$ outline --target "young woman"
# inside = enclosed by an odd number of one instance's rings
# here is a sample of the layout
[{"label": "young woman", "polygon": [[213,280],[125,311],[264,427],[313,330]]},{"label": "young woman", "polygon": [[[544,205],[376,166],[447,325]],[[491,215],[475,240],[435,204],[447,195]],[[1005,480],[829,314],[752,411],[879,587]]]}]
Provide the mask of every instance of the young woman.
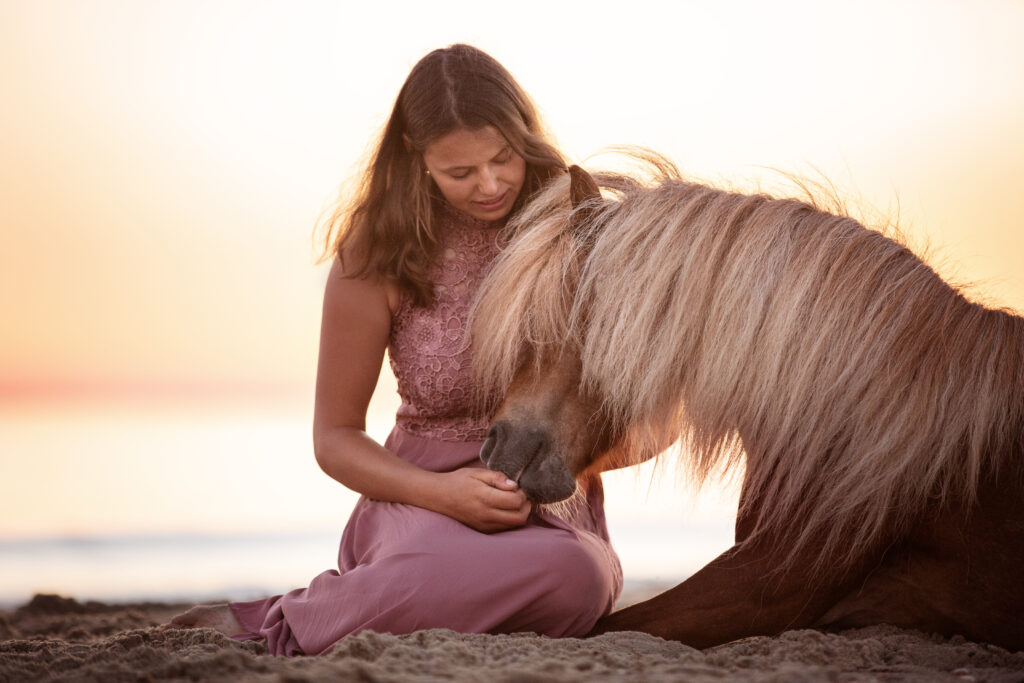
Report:
[{"label": "young woman", "polygon": [[[475,292],[498,249],[497,237],[506,220],[547,180],[565,170],[561,156],[544,136],[534,105],[509,73],[489,55],[464,44],[428,53],[410,72],[352,202],[332,215],[327,255],[333,259],[324,299],[314,421],[314,447],[318,462],[326,474],[362,495],[342,535],[338,568],[317,576],[307,588],[260,601],[194,608],[171,623],[179,627],[212,627],[240,639],[266,639],[270,652],[287,655],[324,653],[343,636],[366,629],[397,634],[435,627],[482,633],[530,631],[551,636],[580,636],[610,610],[621,588],[621,568],[607,538],[599,479],[586,483],[588,505],[567,519],[537,513],[513,480],[484,468],[477,456],[489,421],[474,410],[466,318]],[[364,432],[367,408],[387,349],[402,400],[395,427],[383,447]]]}]

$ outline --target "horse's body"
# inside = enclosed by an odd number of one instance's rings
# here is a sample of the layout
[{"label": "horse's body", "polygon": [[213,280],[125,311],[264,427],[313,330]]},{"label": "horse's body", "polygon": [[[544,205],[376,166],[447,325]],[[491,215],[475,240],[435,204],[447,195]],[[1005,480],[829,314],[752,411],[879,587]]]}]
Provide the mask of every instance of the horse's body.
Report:
[{"label": "horse's body", "polygon": [[713,472],[745,467],[734,546],[681,585],[653,599],[604,618],[597,630],[641,630],[701,647],[797,627],[845,628],[883,622],[1024,649],[1024,403],[1024,317],[969,302],[900,243],[843,216],[823,212],[803,202],[734,194],[682,181],[663,163],[661,182],[648,188],[622,176],[598,176],[617,197],[603,199],[593,178],[574,167],[571,183],[556,183],[522,212],[520,230],[486,281],[473,328],[478,372],[491,391],[505,395],[481,455],[490,467],[515,478],[536,502],[554,502],[572,495],[576,475],[640,462],[681,439],[685,470],[701,482]]}]

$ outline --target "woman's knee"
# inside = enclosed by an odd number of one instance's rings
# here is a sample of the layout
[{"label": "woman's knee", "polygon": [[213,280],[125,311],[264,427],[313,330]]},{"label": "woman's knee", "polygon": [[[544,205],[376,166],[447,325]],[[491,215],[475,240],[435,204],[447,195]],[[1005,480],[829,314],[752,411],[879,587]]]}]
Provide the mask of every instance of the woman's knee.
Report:
[{"label": "woman's knee", "polygon": [[617,587],[616,573],[603,556],[592,551],[582,544],[575,543],[566,548],[559,555],[554,570],[559,578],[550,594],[546,597],[552,610],[568,614],[592,615],[594,621],[612,608]]}]

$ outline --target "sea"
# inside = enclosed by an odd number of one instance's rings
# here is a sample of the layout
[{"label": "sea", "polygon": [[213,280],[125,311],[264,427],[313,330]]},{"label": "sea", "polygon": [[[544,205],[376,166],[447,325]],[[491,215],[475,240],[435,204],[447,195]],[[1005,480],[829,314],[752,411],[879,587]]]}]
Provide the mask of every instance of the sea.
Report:
[{"label": "sea", "polygon": [[[324,570],[336,569],[340,534],[357,496],[324,475],[315,464],[310,443],[309,410],[276,407],[178,407],[73,402],[55,405],[6,405],[0,413],[0,609],[22,604],[40,592],[108,602],[242,600],[277,594],[302,586]],[[732,545],[736,495],[728,486],[696,493],[662,463],[605,473],[606,513],[611,538],[622,562],[626,590],[675,585]],[[371,417],[370,433],[382,439],[391,424],[388,415]]]}]

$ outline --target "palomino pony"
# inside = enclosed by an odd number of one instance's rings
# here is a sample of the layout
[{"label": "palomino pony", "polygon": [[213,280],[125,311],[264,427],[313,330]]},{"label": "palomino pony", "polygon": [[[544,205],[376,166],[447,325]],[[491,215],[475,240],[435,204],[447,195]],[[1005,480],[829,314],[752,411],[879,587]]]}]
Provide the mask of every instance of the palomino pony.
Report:
[{"label": "palomino pony", "polygon": [[575,167],[530,203],[511,226],[515,236],[499,258],[482,289],[473,328],[477,377],[492,395],[503,396],[480,456],[489,467],[514,478],[534,501],[546,504],[571,497],[579,477],[645,460],[679,439],[683,468],[698,483],[719,472],[743,472],[734,546],[682,584],[646,602],[606,616],[595,631],[639,630],[699,647],[796,628],[840,629],[882,623],[1024,648],[1024,317],[970,302],[897,240],[801,201],[732,193],[682,180],[669,162],[652,156],[659,179],[646,185],[621,174],[590,175]]}]

